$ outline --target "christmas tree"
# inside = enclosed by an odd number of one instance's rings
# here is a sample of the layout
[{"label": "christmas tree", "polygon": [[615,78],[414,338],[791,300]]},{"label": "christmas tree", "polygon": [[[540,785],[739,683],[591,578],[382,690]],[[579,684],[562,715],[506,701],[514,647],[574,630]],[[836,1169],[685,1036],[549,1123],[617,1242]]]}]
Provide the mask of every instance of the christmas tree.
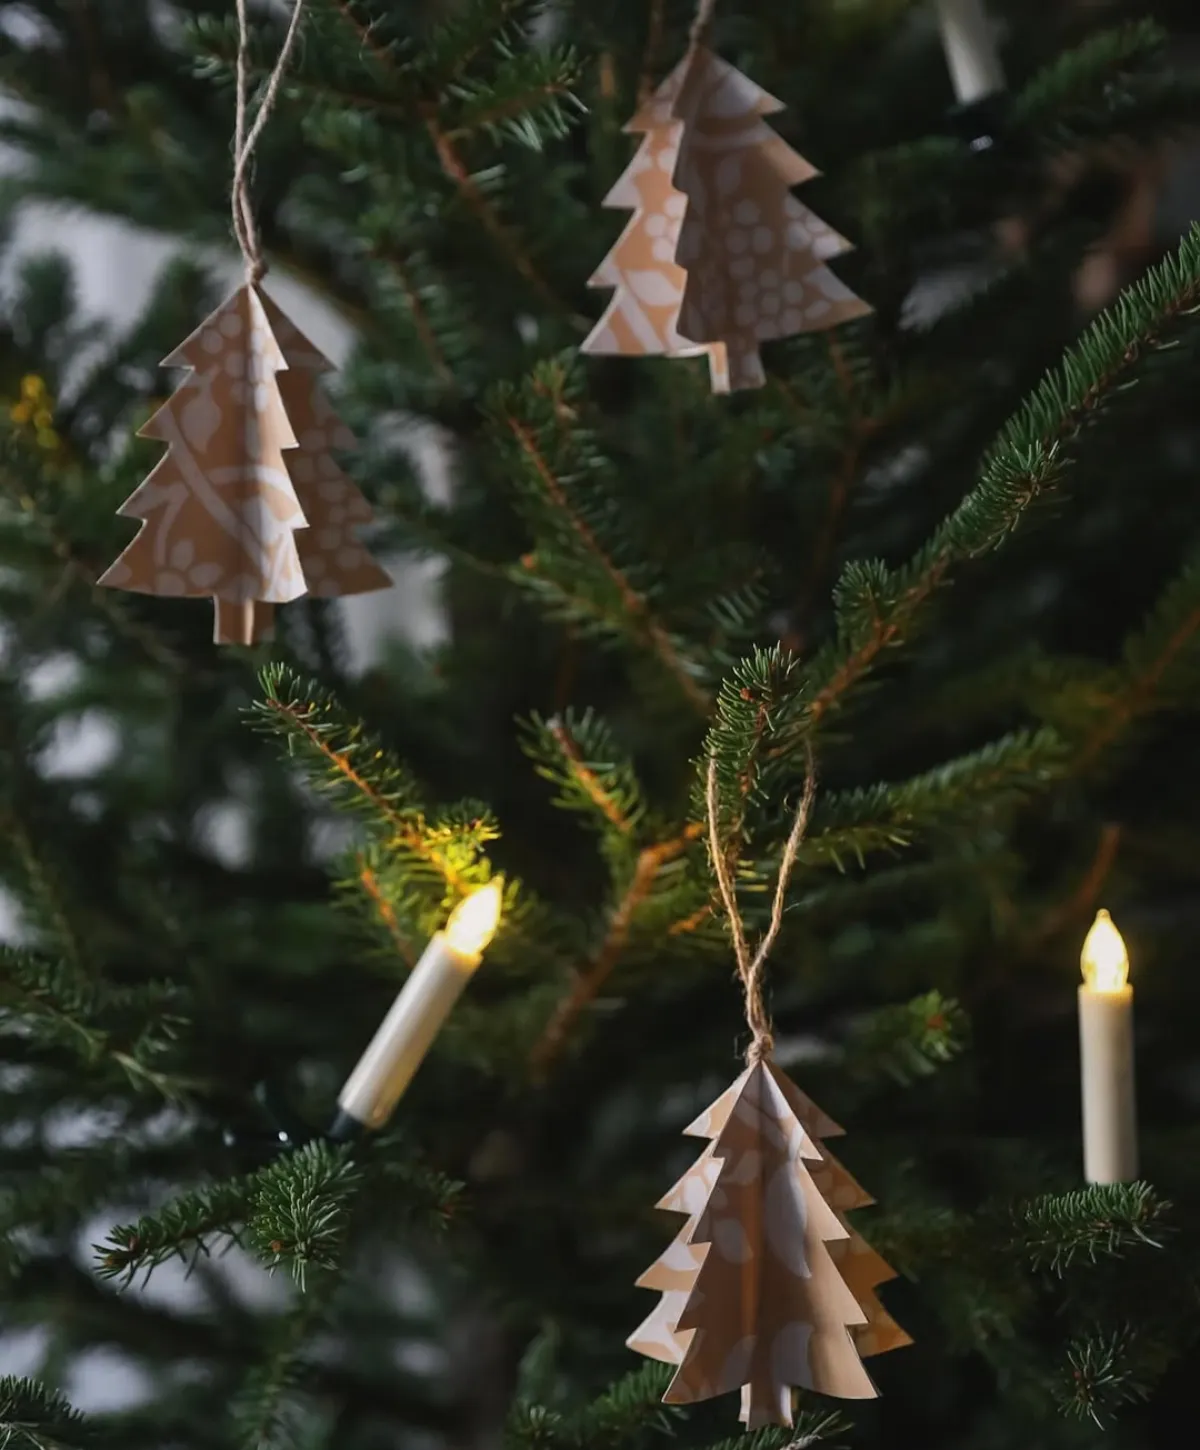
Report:
[{"label": "christmas tree", "polygon": [[[706,1197],[681,1202],[698,1252],[665,1283],[671,1227],[653,1206],[695,1158],[679,1135],[738,1074],[745,1043],[727,917],[713,882],[697,765],[715,758],[739,903],[755,936],[769,911],[797,793],[816,762],[817,794],[767,968],[775,1066],[848,1128],[843,1169],[823,1141],[832,1131],[806,1097],[789,1108],[816,1156],[797,1159],[831,1283],[846,1313],[821,1327],[879,1397],[839,1399],[789,1373],[755,1380],[751,1415],[798,1383],[788,1425],[752,1431],[752,1446],[1024,1450],[1180,1444],[1198,1317],[1195,875],[1200,700],[1200,233],[1146,222],[1199,103],[1183,65],[1191,10],[991,0],[1011,91],[986,114],[958,115],[937,32],[938,9],[879,1],[719,5],[704,47],[754,89],[753,124],[820,165],[802,203],[855,244],[833,266],[873,311],[798,336],[760,327],[708,339],[761,361],[763,386],[716,397],[700,363],[579,355],[604,306],[587,282],[621,222],[601,202],[630,165],[627,123],[685,54],[691,15],[677,4],[316,0],[259,145],[250,188],[271,268],[263,296],[289,277],[340,323],[348,353],[335,376],[271,314],[279,352],[251,406],[274,420],[270,569],[228,596],[197,569],[225,554],[155,562],[168,510],[148,507],[128,558],[177,572],[180,599],[98,586],[132,526],[116,512],[148,476],[165,491],[180,460],[158,435],[202,399],[202,358],[166,404],[159,363],[215,311],[236,261],[228,230],[236,8],[229,0],[0,3],[6,175],[0,320],[0,1444],[56,1448],[698,1450],[742,1442],[733,1398],[662,1403],[681,1361],[647,1362],[626,1345],[652,1307],[666,1337],[680,1325],[700,1267]],[[330,1136],[341,1089],[431,937],[477,886],[506,881],[500,927],[387,1125],[352,1142]],[[1083,1176],[1077,986],[1082,942],[1100,908],[1125,932],[1135,994],[1140,1181],[1087,1185]],[[100,323],[66,257],[17,249],[46,203],[171,238],[147,297],[127,259],[131,320]],[[414,563],[437,562],[438,616],[419,633],[395,605],[390,639],[365,652],[350,636],[356,616],[306,574],[320,557],[343,591],[383,583],[354,530],[405,584]],[[739,279],[719,226],[684,246],[689,221],[714,214],[688,196],[677,247],[722,310]],[[214,648],[207,597],[228,598],[242,639],[286,593],[271,643]],[[262,89],[288,7],[253,7],[252,81]],[[772,208],[794,217],[791,171],[773,171]]]}]

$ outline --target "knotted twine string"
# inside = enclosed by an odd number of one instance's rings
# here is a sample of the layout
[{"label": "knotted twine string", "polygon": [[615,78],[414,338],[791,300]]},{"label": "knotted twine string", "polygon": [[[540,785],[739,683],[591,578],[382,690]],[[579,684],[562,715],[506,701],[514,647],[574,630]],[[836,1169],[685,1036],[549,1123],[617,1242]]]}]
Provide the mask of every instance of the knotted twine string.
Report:
[{"label": "knotted twine string", "polygon": [[715,9],[716,0],[699,0],[689,32],[688,41],[688,48],[689,52],[693,51],[706,40],[708,32],[711,26]]},{"label": "knotted twine string", "polygon": [[810,817],[816,789],[815,766],[811,750],[807,754],[806,776],[802,795],[780,862],[769,925],[753,955],[748,944],[743,920],[738,907],[730,864],[720,841],[717,771],[715,756],[709,758],[706,793],[710,854],[730,927],[738,973],[743,988],[745,1017],[753,1037],[746,1053],[747,1064],[754,1064],[769,1056],[774,1045],[771,1020],[763,999],[763,978],[766,961],[782,926],[788,884]]},{"label": "knotted twine string", "polygon": [[247,133],[249,102],[249,30],[247,16],[247,0],[237,0],[238,46],[236,65],[236,106],[232,192],[233,229],[245,262],[247,283],[252,285],[260,281],[267,271],[267,264],[262,254],[258,230],[249,198],[248,182],[254,149],[273,109],[299,30],[305,0],[295,0],[287,32],[275,66],[269,78],[254,120]]}]

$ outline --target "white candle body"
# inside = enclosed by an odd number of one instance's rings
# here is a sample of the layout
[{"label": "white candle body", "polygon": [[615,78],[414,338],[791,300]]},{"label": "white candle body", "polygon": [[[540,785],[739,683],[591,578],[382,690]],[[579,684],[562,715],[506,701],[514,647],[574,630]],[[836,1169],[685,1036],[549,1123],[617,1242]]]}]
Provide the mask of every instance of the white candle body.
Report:
[{"label": "white candle body", "polygon": [[959,104],[967,105],[1004,89],[1005,81],[993,30],[982,0],[937,0],[943,46],[955,93]]},{"label": "white candle body", "polygon": [[431,940],[338,1096],[339,1108],[373,1130],[387,1121],[440,1029],[482,958],[461,953],[452,948],[444,933],[437,933]]},{"label": "white candle body", "polygon": [[1097,990],[1086,985],[1079,987],[1079,1008],[1085,1180],[1100,1184],[1133,1181],[1138,1175],[1138,1157],[1133,1048],[1133,988],[1127,984],[1117,990]]}]

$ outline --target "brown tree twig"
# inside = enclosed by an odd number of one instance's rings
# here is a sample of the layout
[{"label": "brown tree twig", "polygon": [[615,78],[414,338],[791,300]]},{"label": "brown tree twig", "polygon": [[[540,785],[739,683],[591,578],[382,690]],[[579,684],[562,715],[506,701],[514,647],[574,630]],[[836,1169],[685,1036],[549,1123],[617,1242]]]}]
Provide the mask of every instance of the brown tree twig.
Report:
[{"label": "brown tree twig", "polygon": [[266,705],[290,723],[327,762],[368,799],[394,832],[393,839],[433,866],[442,877],[448,888],[460,896],[465,895],[472,886],[442,853],[431,846],[419,829],[393,808],[391,803],[354,767],[344,754],[331,748],[300,710],[272,695],[265,700]]},{"label": "brown tree twig", "polygon": [[568,992],[560,1001],[531,1052],[529,1061],[530,1075],[535,1082],[544,1081],[565,1045],[567,1037],[580,1016],[596,998],[621,958],[637,911],[650,892],[662,868],[680,856],[704,832],[701,823],[690,823],[677,837],[644,848],[638,855],[629,884],[611,915],[605,937],[592,961],[576,974]]},{"label": "brown tree twig", "polygon": [[1030,933],[1023,945],[1027,948],[1036,947],[1052,939],[1068,926],[1092,913],[1101,890],[1115,864],[1120,844],[1121,828],[1115,822],[1103,825],[1093,859],[1076,889],[1067,899],[1048,910]]},{"label": "brown tree twig", "polygon": [[623,813],[610,793],[605,790],[596,775],[583,760],[578,744],[562,722],[556,719],[548,722],[548,730],[571,765],[571,773],[590,800],[612,825],[625,835],[633,831],[633,822]]},{"label": "brown tree twig", "polygon": [[384,894],[377,875],[360,857],[359,884],[367,895],[393,943],[398,956],[411,968],[416,965],[416,954],[401,931],[395,910]]},{"label": "brown tree twig", "polygon": [[439,380],[450,388],[457,390],[457,382],[444,354],[420,296],[419,292],[410,275],[406,262],[393,250],[375,247],[369,254],[372,258],[381,262],[391,270],[404,295],[415,331]]},{"label": "brown tree twig", "polygon": [[1150,703],[1163,675],[1177,656],[1200,630],[1200,605],[1186,616],[1152,664],[1136,678],[1132,685],[1105,715],[1101,724],[1090,736],[1076,760],[1074,770],[1085,771],[1103,751]]},{"label": "brown tree twig", "polygon": [[531,430],[519,419],[509,414],[505,420],[514,438],[533,466],[551,500],[562,513],[585,548],[594,556],[617,590],[629,620],[637,625],[649,645],[679,686],[691,705],[701,714],[707,714],[711,700],[687,669],[668,633],[650,613],[645,599],[632,586],[624,574],[609,557],[589,525],[573,508],[562,485],[544,456]]},{"label": "brown tree twig", "polygon": [[574,324],[582,328],[591,324],[585,319],[576,317],[544,278],[511,229],[502,220],[471,174],[451,134],[442,129],[435,115],[426,114],[425,126],[444,174],[453,182],[467,208],[513,268],[533,287],[544,303],[556,311],[569,314]]}]

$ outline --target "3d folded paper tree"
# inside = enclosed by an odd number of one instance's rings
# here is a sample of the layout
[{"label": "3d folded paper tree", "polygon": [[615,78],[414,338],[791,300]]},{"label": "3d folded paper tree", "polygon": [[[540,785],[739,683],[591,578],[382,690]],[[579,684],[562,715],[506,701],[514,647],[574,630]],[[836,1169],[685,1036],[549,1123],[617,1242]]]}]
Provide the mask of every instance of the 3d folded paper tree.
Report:
[{"label": "3d folded paper tree", "polygon": [[768,1060],[751,1065],[686,1132],[711,1139],[710,1146],[658,1206],[689,1215],[678,1237],[637,1282],[662,1294],[658,1306],[627,1341],[639,1353],[679,1366],[664,1397],[667,1403],[687,1403],[742,1389],[741,1420],[751,1429],[768,1424],[793,1424],[793,1386],[843,1398],[869,1398],[878,1394],[860,1359],[911,1342],[882,1306],[873,1289],[896,1275],[847,1223],[840,1212],[872,1201],[820,1141],[841,1131]]},{"label": "3d folded paper tree", "polygon": [[695,344],[681,338],[677,326],[687,277],[674,255],[688,199],[673,181],[684,125],[674,112],[689,66],[687,61],[676,68],[627,124],[625,131],[645,137],[632,162],[603,200],[606,207],[633,209],[633,215],[620,239],[589,280],[588,286],[614,288],[608,307],[581,347],[584,353],[684,357],[707,355],[713,392],[729,392],[728,367],[723,343]]},{"label": "3d folded paper tree", "polygon": [[626,127],[647,136],[632,163],[607,196],[605,205],[634,208],[634,217],[590,283],[616,288],[611,304],[583,345],[584,352],[684,356],[708,353],[713,391],[758,387],[765,381],[759,350],[761,342],[831,327],[871,311],[824,265],[851,245],[789,193],[792,187],[820,174],[765,123],[762,117],[782,110],[782,104],[706,48],[695,46]]},{"label": "3d folded paper tree", "polygon": [[275,606],[306,594],[334,596],[387,588],[391,580],[352,532],[372,518],[366,499],[335,462],[331,451],[353,446],[353,435],[338,420],[320,388],[319,376],[331,366],[257,286],[242,286],[163,362],[191,370],[181,386],[141,429],[141,435],[167,444],[166,454],[120,509],[122,516],[142,519],[142,529],[98,582],[114,587],[166,596],[214,598],[217,642],[250,644],[266,636]]}]

